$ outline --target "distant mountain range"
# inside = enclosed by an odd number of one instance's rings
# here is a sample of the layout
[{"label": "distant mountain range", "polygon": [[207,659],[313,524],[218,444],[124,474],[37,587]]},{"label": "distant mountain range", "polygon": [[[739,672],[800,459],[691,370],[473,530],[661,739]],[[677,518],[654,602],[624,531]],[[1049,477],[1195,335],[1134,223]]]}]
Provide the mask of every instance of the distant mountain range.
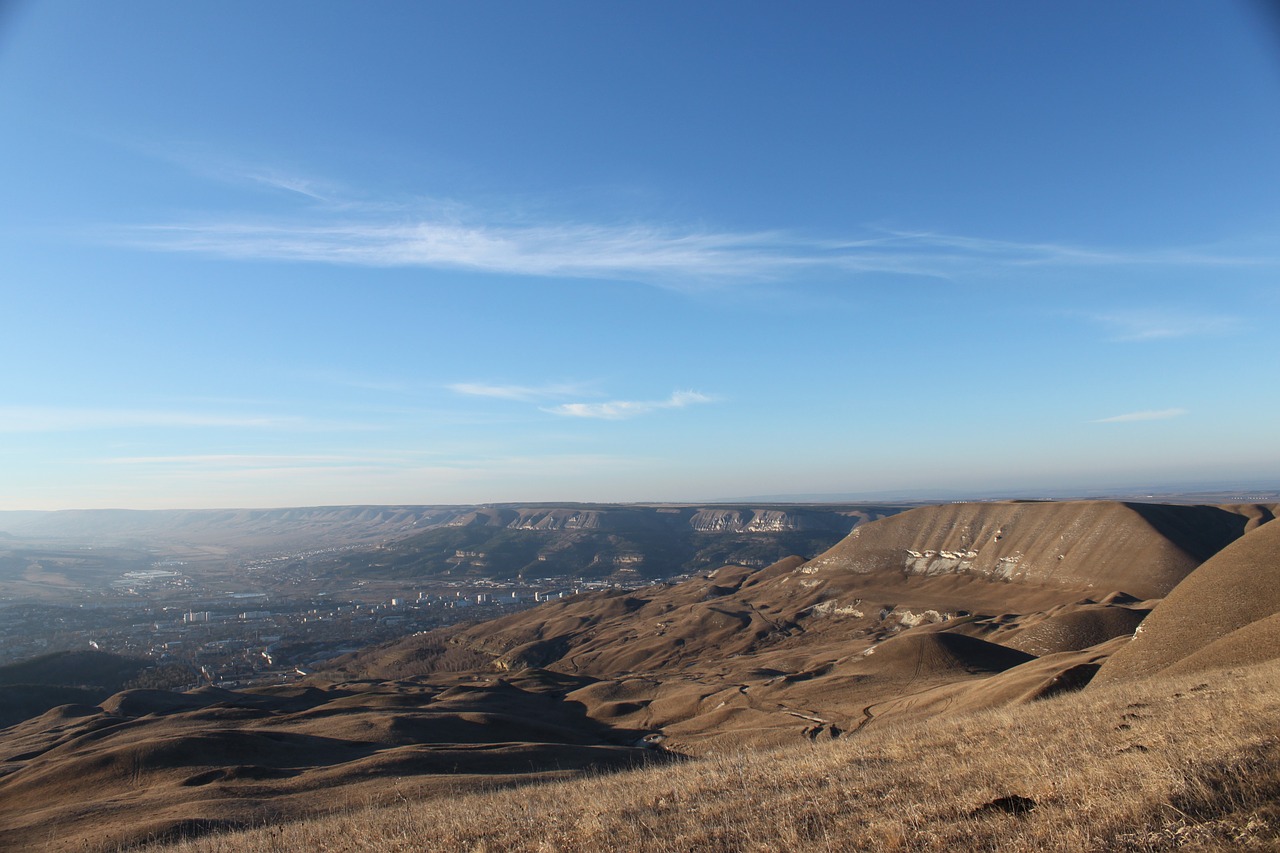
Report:
[{"label": "distant mountain range", "polygon": [[724,504],[718,505],[494,504],[477,506],[363,506],[221,510],[84,510],[0,513],[0,534],[21,538],[102,545],[178,543],[213,545],[246,553],[313,550],[344,545],[347,550],[315,563],[318,574],[410,578],[446,575],[507,579],[523,576],[660,578],[731,563],[760,567],[792,554],[814,555],[831,546],[858,525],[903,510],[903,504]]}]

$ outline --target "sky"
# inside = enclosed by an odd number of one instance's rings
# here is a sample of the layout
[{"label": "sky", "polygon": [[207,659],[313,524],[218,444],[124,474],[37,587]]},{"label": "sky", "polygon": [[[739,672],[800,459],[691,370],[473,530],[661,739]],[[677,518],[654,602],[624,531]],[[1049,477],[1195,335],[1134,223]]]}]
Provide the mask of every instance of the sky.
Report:
[{"label": "sky", "polygon": [[698,501],[762,495],[995,493],[1191,484],[1280,484],[1280,359],[1280,16],[1263,2],[813,2],[802,4],[722,2],[119,2],[0,2],[0,509],[248,507],[532,501]]}]

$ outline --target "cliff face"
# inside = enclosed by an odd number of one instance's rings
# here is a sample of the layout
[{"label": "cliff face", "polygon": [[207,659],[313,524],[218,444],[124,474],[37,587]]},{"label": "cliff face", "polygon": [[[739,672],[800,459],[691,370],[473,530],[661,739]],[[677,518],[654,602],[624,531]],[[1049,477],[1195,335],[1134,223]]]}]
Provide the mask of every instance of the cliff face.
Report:
[{"label": "cliff face", "polygon": [[508,525],[511,529],[556,531],[565,530],[595,530],[601,527],[601,512],[596,510],[578,510],[564,509],[542,510],[523,509],[518,511],[518,517]]},{"label": "cliff face", "polygon": [[812,530],[834,530],[843,527],[847,530],[851,526],[846,517],[812,511],[775,509],[736,509],[718,508],[697,510],[689,519],[688,524],[695,531],[701,533],[767,533]]},{"label": "cliff face", "polygon": [[887,513],[836,507],[665,507],[595,506],[587,508],[514,506],[510,507],[472,509],[458,514],[446,522],[446,526],[499,526],[515,530],[548,531],[598,530],[615,532],[664,530],[674,532],[689,531],[706,534],[738,534],[816,531],[847,533],[854,525]]}]

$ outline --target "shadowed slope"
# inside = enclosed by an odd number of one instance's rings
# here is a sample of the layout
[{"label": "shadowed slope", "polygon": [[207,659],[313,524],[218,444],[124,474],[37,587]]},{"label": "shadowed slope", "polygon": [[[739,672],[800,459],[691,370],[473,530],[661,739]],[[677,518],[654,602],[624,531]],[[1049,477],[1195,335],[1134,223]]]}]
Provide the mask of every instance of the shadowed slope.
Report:
[{"label": "shadowed slope", "polygon": [[29,684],[107,688],[109,693],[117,691],[128,681],[135,678],[148,667],[154,665],[150,661],[97,651],[66,651],[42,655],[27,661],[0,666],[0,685]]},{"label": "shadowed slope", "polygon": [[586,717],[582,705],[564,698],[585,681],[548,673],[528,672],[508,678],[461,676],[424,682],[365,682],[306,688],[263,688],[241,691],[208,689],[182,694],[148,690],[125,691],[96,706],[63,706],[0,733],[0,849],[105,849],[182,829],[253,824],[429,789],[512,783],[521,779],[549,778],[580,771],[630,766],[662,756],[633,746],[642,733],[598,723]]},{"label": "shadowed slope", "polygon": [[154,665],[151,661],[96,651],[59,651],[29,660],[0,667],[0,728],[9,726],[62,704],[94,704],[129,686]]}]

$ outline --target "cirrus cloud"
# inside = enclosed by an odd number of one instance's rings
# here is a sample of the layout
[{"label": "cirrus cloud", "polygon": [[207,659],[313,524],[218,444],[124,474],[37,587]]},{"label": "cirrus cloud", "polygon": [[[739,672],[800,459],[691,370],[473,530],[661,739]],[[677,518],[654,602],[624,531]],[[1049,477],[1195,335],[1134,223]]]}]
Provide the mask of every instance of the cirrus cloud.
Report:
[{"label": "cirrus cloud", "polygon": [[562,416],[611,420],[623,420],[659,410],[684,408],[691,405],[715,402],[717,398],[694,391],[677,391],[665,400],[651,401],[626,401],[620,400],[601,402],[577,402],[560,404],[543,410]]},{"label": "cirrus cloud", "polygon": [[[860,233],[836,238],[781,230],[735,231],[659,222],[622,224],[573,221],[512,221],[480,211],[461,209],[453,216],[374,209],[357,214],[335,202],[302,218],[171,222],[111,226],[98,232],[110,243],[147,251],[193,253],[236,260],[264,260],[350,266],[456,270],[533,277],[601,278],[641,282],[686,291],[721,284],[782,281],[810,270],[852,275],[881,273],[949,279],[986,271],[1057,267],[1187,266],[1208,267],[1280,267],[1274,251],[1238,252],[1215,248],[1196,250],[1157,248],[1120,250],[1041,241],[1018,242],[940,233],[869,228]],[[1131,318],[1100,317],[1123,335],[1151,336],[1140,317],[1133,333]],[[286,188],[310,196],[305,184],[294,182]]]}]

